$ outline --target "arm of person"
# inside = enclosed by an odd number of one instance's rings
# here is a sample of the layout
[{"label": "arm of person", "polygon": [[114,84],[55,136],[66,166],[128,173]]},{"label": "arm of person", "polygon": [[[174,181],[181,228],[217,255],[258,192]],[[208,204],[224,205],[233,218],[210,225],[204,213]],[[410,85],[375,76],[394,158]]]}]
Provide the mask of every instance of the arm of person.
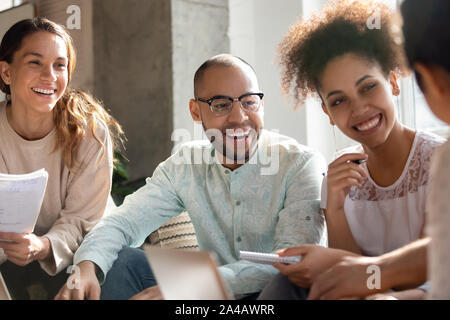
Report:
[{"label": "arm of person", "polygon": [[328,243],[329,247],[345,250],[358,254],[362,254],[361,250],[354,239],[347,220],[344,209],[345,198],[349,192],[351,186],[355,186],[362,182],[367,177],[367,173],[357,164],[351,161],[360,159],[365,155],[358,153],[350,153],[342,156],[331,163],[328,168],[327,176],[324,177],[322,185],[322,193],[321,206],[324,210],[327,225],[328,239]]},{"label": "arm of person", "polygon": [[360,255],[363,254],[362,253],[354,238],[349,226],[344,210],[338,210],[334,212],[327,211],[326,209],[323,209],[327,225],[328,243],[329,247],[332,248],[340,249]]},{"label": "arm of person", "polygon": [[101,284],[123,246],[138,247],[142,245],[148,235],[173,217],[179,214],[184,210],[184,206],[175,189],[168,172],[163,163],[157,167],[152,177],[146,179],[146,185],[141,188],[134,193],[126,197],[124,203],[110,214],[101,219],[99,222],[85,238],[82,244],[74,256],[74,263],[78,264],[80,261],[88,260],[94,262],[99,268],[98,276]]},{"label": "arm of person", "polygon": [[41,256],[38,260],[42,268],[50,275],[55,275],[72,263],[73,256],[85,236],[102,216],[106,208],[112,184],[113,157],[111,140],[106,127],[103,123],[97,127],[97,135],[105,146],[104,150],[99,142],[90,134],[85,137],[81,143],[76,159],[79,165],[69,176],[66,195],[63,208],[58,218],[50,229],[44,236],[49,240],[50,248],[45,256]]},{"label": "arm of person", "polygon": [[[430,240],[429,238],[417,240],[405,246],[378,257],[345,257],[339,262],[317,277],[312,286],[310,292],[308,299],[337,299],[349,297],[363,297],[377,293],[384,292],[390,289],[403,290],[410,288],[415,288],[422,284],[426,281],[427,268],[427,250]],[[379,269],[379,283],[373,283],[369,281],[375,275]]]},{"label": "arm of person", "polygon": [[[273,252],[286,248],[303,244],[314,244],[318,243],[323,239],[324,229],[324,219],[319,210],[320,186],[322,174],[325,169],[325,163],[322,156],[317,153],[310,153],[304,158],[300,157],[296,163],[287,174],[286,187],[286,195],[284,203],[284,207],[278,214],[278,221],[275,228]],[[221,266],[219,270],[226,283],[232,292],[237,296],[254,293],[261,291],[264,287],[278,271],[273,266],[253,263],[246,261],[240,260],[233,263]]]},{"label": "arm of person", "polygon": [[366,297],[366,300],[424,300],[426,295],[426,291],[419,289],[410,289],[406,290],[394,292],[376,294],[371,296]]},{"label": "arm of person", "polygon": [[[88,274],[89,278],[95,277],[100,286],[104,281],[107,273],[111,268],[120,251],[124,246],[139,247],[148,235],[173,217],[179,214],[184,210],[184,206],[177,194],[163,162],[156,168],[152,177],[146,179],[146,185],[127,197],[122,205],[108,215],[103,217],[98,223],[87,235],[74,256],[74,264],[80,266],[84,261],[96,266],[95,270]],[[66,283],[57,296],[67,299],[79,298],[79,293],[68,288]],[[88,292],[84,290],[81,294],[85,298]],[[82,277],[81,282],[85,281]]]},{"label": "arm of person", "polygon": [[302,260],[298,263],[292,264],[275,263],[274,266],[293,283],[302,288],[309,288],[316,278],[319,275],[338,262],[343,258],[349,256],[357,256],[357,254],[348,251],[332,248],[328,248],[318,245],[301,245],[303,246],[293,247],[277,252],[281,256],[301,256]]}]

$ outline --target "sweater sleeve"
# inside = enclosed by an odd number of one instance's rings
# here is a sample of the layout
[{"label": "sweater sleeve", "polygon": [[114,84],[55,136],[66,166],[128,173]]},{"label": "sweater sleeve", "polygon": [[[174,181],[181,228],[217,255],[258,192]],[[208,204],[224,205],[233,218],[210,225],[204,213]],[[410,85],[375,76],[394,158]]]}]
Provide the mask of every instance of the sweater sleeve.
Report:
[{"label": "sweater sleeve", "polygon": [[112,182],[113,160],[111,139],[106,124],[99,122],[96,131],[96,137],[104,144],[104,148],[91,134],[87,134],[81,143],[77,157],[79,168],[70,173],[67,188],[67,193],[63,207],[58,218],[45,236],[49,239],[51,244],[52,256],[44,261],[39,261],[42,268],[50,275],[55,275],[72,264],[73,256],[86,235],[103,215],[110,196]]}]

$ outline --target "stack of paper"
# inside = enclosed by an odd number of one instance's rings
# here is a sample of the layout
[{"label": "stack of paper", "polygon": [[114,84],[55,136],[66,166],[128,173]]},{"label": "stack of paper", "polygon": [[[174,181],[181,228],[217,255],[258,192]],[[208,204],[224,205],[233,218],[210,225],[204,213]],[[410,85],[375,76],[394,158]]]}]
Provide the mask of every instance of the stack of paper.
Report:
[{"label": "stack of paper", "polygon": [[40,211],[45,191],[48,178],[48,174],[45,168],[31,173],[20,175],[0,174],[0,232],[32,233]]}]

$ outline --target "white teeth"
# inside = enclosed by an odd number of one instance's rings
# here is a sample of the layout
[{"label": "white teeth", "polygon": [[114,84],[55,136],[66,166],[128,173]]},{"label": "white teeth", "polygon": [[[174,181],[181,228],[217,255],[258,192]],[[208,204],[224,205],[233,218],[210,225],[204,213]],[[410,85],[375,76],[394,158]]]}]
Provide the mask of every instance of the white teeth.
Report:
[{"label": "white teeth", "polygon": [[49,90],[38,88],[32,88],[32,90],[38,93],[49,95],[53,94],[56,91],[54,90]]},{"label": "white teeth", "polygon": [[247,136],[247,134],[241,131],[235,131],[231,132],[231,131],[229,132],[227,131],[226,135],[233,138],[242,138],[246,136]]},{"label": "white teeth", "polygon": [[366,121],[364,125],[359,125],[355,127],[360,131],[364,131],[369,130],[373,128],[378,124],[382,117],[378,116],[377,117],[372,120],[371,120],[367,122]]}]

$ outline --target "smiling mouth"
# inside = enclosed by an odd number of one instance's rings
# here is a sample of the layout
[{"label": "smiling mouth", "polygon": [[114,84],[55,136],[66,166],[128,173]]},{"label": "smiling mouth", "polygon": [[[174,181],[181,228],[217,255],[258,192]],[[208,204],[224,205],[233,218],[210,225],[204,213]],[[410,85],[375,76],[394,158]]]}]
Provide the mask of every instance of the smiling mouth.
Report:
[{"label": "smiling mouth", "polygon": [[227,130],[225,136],[230,139],[239,140],[240,140],[244,139],[248,137],[250,133],[250,131],[246,132],[239,130],[235,131]]},{"label": "smiling mouth", "polygon": [[354,129],[360,132],[365,132],[370,130],[378,126],[381,121],[382,117],[382,115],[381,113],[365,121],[353,126]]},{"label": "smiling mouth", "polygon": [[58,90],[54,89],[48,89],[36,88],[32,88],[32,91],[36,93],[41,95],[50,96],[54,94]]}]

